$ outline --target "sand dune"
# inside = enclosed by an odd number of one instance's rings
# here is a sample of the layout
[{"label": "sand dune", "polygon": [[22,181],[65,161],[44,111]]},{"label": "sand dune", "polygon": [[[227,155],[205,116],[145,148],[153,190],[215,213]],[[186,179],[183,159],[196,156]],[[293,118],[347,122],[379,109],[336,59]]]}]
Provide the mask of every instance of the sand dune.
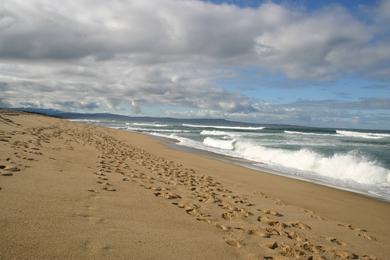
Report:
[{"label": "sand dune", "polygon": [[24,113],[2,111],[0,115],[0,259],[291,259],[388,259],[390,252],[389,204],[354,194],[300,181],[253,171],[208,158],[204,155],[192,154],[167,148],[163,141],[143,135]]}]

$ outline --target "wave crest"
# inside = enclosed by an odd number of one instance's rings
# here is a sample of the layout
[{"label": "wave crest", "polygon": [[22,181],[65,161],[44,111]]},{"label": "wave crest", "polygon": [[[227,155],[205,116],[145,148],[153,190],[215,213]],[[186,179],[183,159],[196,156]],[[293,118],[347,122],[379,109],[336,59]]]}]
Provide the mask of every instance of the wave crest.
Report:
[{"label": "wave crest", "polygon": [[350,137],[364,138],[375,139],[379,139],[383,138],[390,137],[390,134],[373,133],[367,132],[348,131],[344,130],[336,130],[336,132],[338,135]]},{"label": "wave crest", "polygon": [[261,130],[265,128],[266,127],[252,127],[234,126],[222,126],[208,125],[204,125],[186,124],[182,124],[182,126],[196,128],[206,128],[223,129],[240,130],[247,130],[251,131],[256,130]]},{"label": "wave crest", "polygon": [[390,171],[380,165],[375,161],[373,161],[362,155],[355,152],[350,152],[343,154],[335,154],[331,156],[325,156],[313,151],[306,149],[294,150],[296,151],[281,149],[269,148],[244,142],[237,142],[235,145],[235,152],[241,157],[247,159],[272,165],[277,165],[302,171],[315,173],[321,176],[338,180],[349,181],[353,181],[361,184],[378,185],[390,185]]},{"label": "wave crest", "polygon": [[133,123],[133,125],[139,126],[143,126],[158,127],[165,127],[169,126],[165,124],[151,123]]},{"label": "wave crest", "polygon": [[318,133],[305,132],[293,131],[284,130],[284,133],[288,134],[303,135],[309,135],[324,136],[335,136],[334,134]]},{"label": "wave crest", "polygon": [[203,143],[207,146],[227,150],[233,150],[234,148],[234,144],[236,141],[235,139],[231,140],[222,140],[209,137],[206,137],[203,141]]},{"label": "wave crest", "polygon": [[232,137],[237,135],[231,132],[228,132],[216,130],[202,130],[200,133],[200,135],[218,136],[230,136]]},{"label": "wave crest", "polygon": [[160,129],[146,128],[132,127],[128,126],[128,127],[124,128],[131,131],[137,131],[149,133],[152,132],[159,132],[176,133],[188,133],[192,131],[187,130],[169,129]]}]

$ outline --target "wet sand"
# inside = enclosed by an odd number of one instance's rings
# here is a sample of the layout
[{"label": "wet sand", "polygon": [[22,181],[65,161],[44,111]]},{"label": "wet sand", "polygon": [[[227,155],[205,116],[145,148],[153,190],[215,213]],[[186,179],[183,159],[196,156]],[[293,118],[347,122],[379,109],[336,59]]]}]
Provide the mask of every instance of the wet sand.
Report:
[{"label": "wet sand", "polygon": [[360,195],[327,187],[252,170],[211,158],[206,155],[171,149],[161,140],[144,135],[25,113],[0,111],[0,259],[292,259],[388,259],[390,252],[390,204]]}]

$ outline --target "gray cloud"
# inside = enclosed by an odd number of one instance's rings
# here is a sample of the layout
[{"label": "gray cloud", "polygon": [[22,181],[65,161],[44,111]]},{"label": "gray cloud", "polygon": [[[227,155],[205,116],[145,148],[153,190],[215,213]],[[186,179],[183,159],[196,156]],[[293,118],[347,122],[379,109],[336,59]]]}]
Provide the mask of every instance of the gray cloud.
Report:
[{"label": "gray cloud", "polygon": [[[230,112],[240,111],[251,112],[255,110],[252,103],[248,98],[235,93],[228,92],[211,83],[212,79],[219,74],[225,73],[216,69],[209,71],[205,69],[198,69],[194,65],[185,63],[160,65],[135,65],[129,66],[128,62],[114,61],[100,62],[100,67],[94,67],[88,60],[73,66],[64,66],[60,64],[53,65],[49,64],[31,64],[18,62],[14,62],[14,72],[4,76],[0,75],[0,84],[3,98],[13,106],[19,106],[28,104],[37,106],[71,110],[84,109],[95,109],[100,108],[107,111],[125,110],[128,106],[133,112],[140,113],[142,105],[173,105]],[[84,104],[98,104],[98,106],[88,106]]]},{"label": "gray cloud", "polygon": [[[292,78],[326,78],[338,75],[340,70],[347,71],[364,71],[381,76],[388,76],[390,57],[389,39],[372,41],[388,29],[382,24],[383,18],[372,26],[362,23],[340,7],[334,7],[307,14],[298,9],[289,9],[281,5],[267,3],[252,9],[246,8],[242,9],[232,5],[218,5],[196,1],[161,0],[157,1],[112,1],[108,4],[104,1],[83,0],[76,3],[38,0],[26,1],[11,0],[4,3],[0,17],[1,32],[0,57],[7,59],[79,59],[91,57],[97,62],[102,59],[116,59],[121,55],[135,62],[164,63],[181,60],[192,60],[196,62],[211,61],[228,64],[251,64],[265,67],[284,72]],[[385,0],[372,14],[376,17],[386,17],[387,4]]]},{"label": "gray cloud", "polygon": [[[363,105],[361,101],[349,102],[353,104],[341,104],[335,101],[313,101],[307,100],[286,104],[280,105],[260,103],[255,104],[256,112],[250,113],[226,113],[222,111],[198,110],[184,111],[166,111],[166,116],[183,117],[192,117],[231,118],[229,119],[251,122],[256,122],[260,120],[261,123],[265,123],[278,124],[282,123],[296,125],[301,125],[319,127],[326,127],[333,126],[349,128],[386,129],[390,129],[390,115],[384,110],[379,110],[379,112],[374,108],[366,110],[362,108]],[[373,98],[370,102],[376,102]],[[352,110],[346,108],[354,107]],[[337,103],[336,107],[333,103]]]},{"label": "gray cloud", "polygon": [[[369,11],[373,21],[369,24],[361,22],[340,6],[311,13],[268,2],[255,8],[241,8],[231,5],[217,5],[200,1],[175,0],[123,1],[84,0],[78,1],[10,0],[0,4],[0,81],[1,103],[11,107],[24,105],[71,110],[130,111],[141,114],[143,107],[150,105],[175,105],[195,114],[249,118],[253,117],[286,120],[308,117],[302,112],[303,102],[278,108],[222,88],[215,83],[220,79],[234,77],[236,69],[251,66],[283,73],[291,78],[318,81],[335,78],[344,73],[359,73],[363,76],[388,79],[390,75],[390,47],[389,30],[382,24],[387,15],[388,5],[385,0],[376,8]],[[335,104],[340,108],[354,109],[358,106],[365,106],[369,109],[380,106],[387,110],[386,100],[378,101],[361,100],[359,104]],[[310,105],[306,102],[305,107],[319,107],[319,103]]]}]

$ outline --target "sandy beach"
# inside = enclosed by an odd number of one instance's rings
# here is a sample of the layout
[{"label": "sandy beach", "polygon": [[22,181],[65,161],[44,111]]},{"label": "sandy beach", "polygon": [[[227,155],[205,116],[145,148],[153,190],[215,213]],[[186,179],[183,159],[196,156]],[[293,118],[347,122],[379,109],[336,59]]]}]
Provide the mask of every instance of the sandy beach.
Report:
[{"label": "sandy beach", "polygon": [[390,259],[390,203],[353,193],[248,169],[211,158],[210,156],[171,149],[162,140],[145,135],[52,118],[40,115],[2,110],[0,117],[0,259],[223,259]]}]

